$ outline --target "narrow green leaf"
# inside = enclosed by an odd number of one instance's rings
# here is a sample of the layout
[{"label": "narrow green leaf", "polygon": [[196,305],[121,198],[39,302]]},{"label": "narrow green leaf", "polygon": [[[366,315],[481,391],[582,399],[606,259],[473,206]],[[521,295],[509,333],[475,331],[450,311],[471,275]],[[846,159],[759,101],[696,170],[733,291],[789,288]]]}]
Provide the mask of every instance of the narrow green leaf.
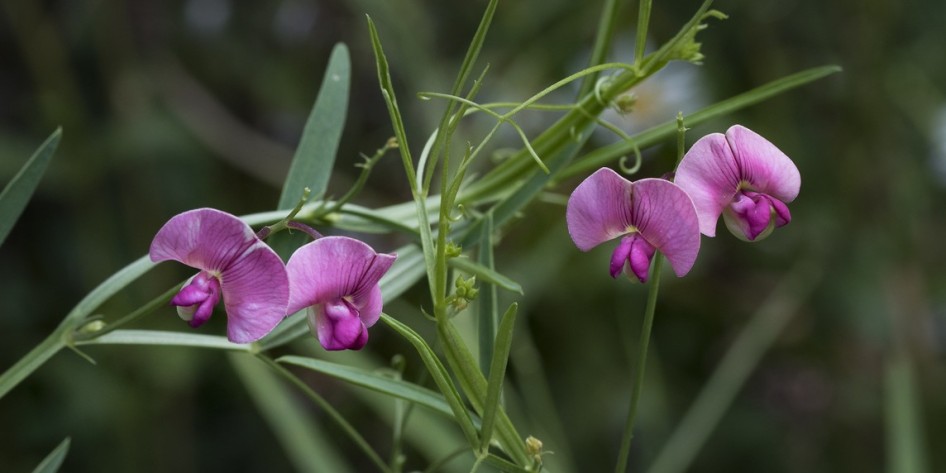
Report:
[{"label": "narrow green leaf", "polygon": [[58,472],[69,450],[71,439],[67,436],[33,471],[33,473],[54,473]]},{"label": "narrow green leaf", "polygon": [[[605,0],[601,16],[599,20],[595,42],[589,64],[589,66],[595,66],[605,62],[608,55],[613,37],[613,34],[617,21],[620,17],[618,10],[621,3],[616,0]],[[578,96],[584,96],[592,92],[597,81],[598,74],[596,73],[583,78]]]},{"label": "narrow green leaf", "polygon": [[479,444],[477,432],[469,413],[465,407],[459,393],[450,378],[446,370],[436,355],[423,338],[406,325],[387,315],[382,313],[381,320],[397,332],[413,345],[451,409],[454,419],[456,420],[468,441],[471,448],[477,448]]},{"label": "narrow green leaf", "polygon": [[228,341],[226,337],[188,333],[166,331],[144,330],[115,330],[100,337],[76,342],[76,345],[143,345],[178,346],[232,350],[250,352],[254,347],[250,344],[238,344]]},{"label": "narrow green leaf", "polygon": [[322,430],[320,426],[299,402],[297,398],[276,375],[261,362],[250,356],[230,354],[229,359],[263,417],[269,424],[296,470],[300,472],[315,472],[319,471],[344,473],[352,471],[334,447],[332,440]]},{"label": "narrow green leaf", "polygon": [[[480,290],[480,294],[477,303],[477,313],[480,368],[488,377],[498,321],[497,289],[495,284],[486,284]],[[478,251],[478,261],[481,266],[490,270],[494,269],[493,241],[492,236],[493,232],[492,215],[487,212],[482,226]]]},{"label": "narrow green leaf", "polygon": [[145,255],[116,272],[83,298],[66,316],[63,323],[72,323],[77,325],[112,296],[153,268],[156,264],[151,261],[149,256]]},{"label": "narrow green leaf", "polygon": [[[459,333],[450,320],[437,324],[438,332],[449,365],[463,390],[476,412],[482,414],[484,412],[487,394],[487,381],[477,366],[477,362],[464,343]],[[496,427],[501,447],[508,454],[518,463],[524,465],[528,463],[529,459],[525,449],[524,438],[519,435],[505,411],[499,408],[496,414]],[[478,444],[473,444],[474,448],[478,448]]]},{"label": "narrow green leaf", "polygon": [[589,122],[585,127],[578,131],[577,136],[556,152],[545,159],[551,174],[535,173],[511,194],[495,205],[492,210],[495,225],[501,227],[509,221],[538,195],[548,184],[551,178],[560,174],[564,167],[571,162],[589,138],[594,122]]},{"label": "narrow green leaf", "polygon": [[914,369],[906,349],[899,348],[890,355],[885,368],[885,398],[887,461],[887,471],[902,473],[924,473],[929,471],[923,432],[922,415]]},{"label": "narrow green leaf", "polygon": [[26,163],[0,193],[0,247],[17,220],[27,205],[60,141],[62,133],[60,129],[56,129],[34,153]]},{"label": "narrow green leaf", "polygon": [[336,157],[337,151],[347,114],[351,68],[348,48],[342,43],[337,43],[333,49],[315,102],[306,123],[300,143],[297,148],[279,200],[278,209],[293,209],[306,187],[310,189],[313,196],[321,196],[325,192]]},{"label": "narrow green leaf", "polygon": [[376,27],[370,17],[366,16],[368,24],[372,47],[375,56],[380,88],[384,99],[387,106],[398,143],[403,165],[405,169],[412,193],[417,197],[418,191],[416,176],[403,122],[399,109],[391,80],[388,63],[382,47]]},{"label": "narrow green leaf", "polygon": [[[458,74],[451,90],[451,95],[459,96],[472,71],[482,47],[498,4],[498,0],[490,0],[486,8],[462,63]],[[445,108],[436,132],[431,161],[425,170],[427,175],[422,177],[425,186],[429,185],[436,167],[439,156],[444,143],[448,141],[451,133],[455,128],[449,126],[450,119],[459,105],[451,100]]]},{"label": "narrow green leaf", "polygon": [[483,265],[468,258],[463,257],[451,258],[448,263],[453,269],[458,269],[476,276],[480,280],[496,285],[504,289],[521,294],[524,294],[520,284],[505,276]]},{"label": "narrow green leaf", "polygon": [[510,473],[531,473],[533,470],[525,468],[510,462],[493,454],[490,454],[484,457],[484,462],[498,469],[503,472]]},{"label": "narrow green leaf", "polygon": [[377,30],[371,18],[367,17],[372,46],[376,61],[380,86],[398,142],[403,165],[415,203],[415,208],[428,283],[435,293],[438,286],[437,282],[436,257],[428,211],[426,205],[425,193],[419,188],[403,122],[398,106],[389,71],[387,60],[384,54]]},{"label": "narrow green leaf", "polygon": [[431,390],[409,382],[381,375],[368,370],[312,358],[297,356],[285,356],[276,360],[277,362],[295,365],[325,374],[344,381],[421,405],[452,418],[453,414],[450,406],[442,396]]},{"label": "narrow green leaf", "polygon": [[[758,103],[793,89],[841,71],[841,67],[830,65],[808,69],[779,79],[704,108],[686,117],[687,126],[692,127],[714,118],[732,113],[738,110]],[[632,136],[631,140],[623,141],[597,149],[579,158],[559,174],[555,179],[563,180],[573,176],[586,173],[594,169],[605,165],[633,152],[635,148],[643,149],[673,137],[678,132],[675,118]]]},{"label": "narrow green leaf", "polygon": [[492,430],[495,423],[501,397],[502,387],[511,346],[518,305],[513,303],[504,314],[498,330],[495,346],[493,351],[487,386],[486,398],[482,422],[480,452],[486,452],[492,435]]},{"label": "narrow green leaf", "polygon": [[82,299],[67,315],[56,330],[25,356],[0,376],[0,399],[3,396],[65,346],[64,337],[76,327],[97,308],[109,298],[148,271],[155,265],[145,256],[128,265],[110,277]]}]

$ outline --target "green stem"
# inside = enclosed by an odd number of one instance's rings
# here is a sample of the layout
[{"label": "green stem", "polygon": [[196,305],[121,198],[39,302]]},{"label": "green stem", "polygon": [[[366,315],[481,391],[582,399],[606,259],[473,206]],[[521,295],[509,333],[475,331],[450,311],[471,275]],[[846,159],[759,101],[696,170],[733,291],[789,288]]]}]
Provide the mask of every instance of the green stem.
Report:
[{"label": "green stem", "polygon": [[180,290],[184,282],[177,284],[139,308],[134,311],[107,325],[100,330],[89,333],[78,332],[72,335],[75,341],[81,341],[98,338],[140,318],[167,304],[170,299]]},{"label": "green stem", "polygon": [[333,419],[339,426],[356,444],[380,470],[385,473],[392,473],[391,469],[379,455],[347,420],[325,399],[304,382],[289,371],[264,354],[256,354],[257,357],[268,365],[276,372],[282,376],[301,390]]},{"label": "green stem", "polygon": [[635,49],[635,66],[640,67],[641,64],[644,58],[648,25],[652,4],[652,0],[640,0],[639,7],[639,11]]},{"label": "green stem", "polygon": [[0,377],[0,398],[6,395],[15,386],[43,364],[60,350],[66,346],[64,338],[65,328],[68,325],[63,324],[32,350],[15,364],[3,373]]},{"label": "green stem", "polygon": [[734,341],[673,433],[664,444],[648,473],[680,473],[688,470],[690,464],[711,434],[762,357],[772,346],[784,328],[820,281],[823,273],[813,262],[818,259],[800,261],[785,278],[764,304],[760,307]]},{"label": "green stem", "polygon": [[652,283],[648,295],[644,318],[640,336],[640,343],[636,371],[636,378],[632,393],[628,415],[624,429],[619,453],[618,462],[615,469],[616,473],[622,473],[626,471],[635,420],[642,389],[646,364],[647,353],[654,316],[663,261],[662,255],[657,252],[651,279]]},{"label": "green stem", "polygon": [[[613,34],[619,15],[617,14],[620,3],[616,0],[605,0],[605,4],[599,21],[595,43],[590,61],[588,66],[594,66],[602,63],[606,60],[610,47],[613,38]],[[595,86],[597,78],[597,73],[596,73],[585,78],[580,87],[579,97],[584,96],[591,93]]]}]

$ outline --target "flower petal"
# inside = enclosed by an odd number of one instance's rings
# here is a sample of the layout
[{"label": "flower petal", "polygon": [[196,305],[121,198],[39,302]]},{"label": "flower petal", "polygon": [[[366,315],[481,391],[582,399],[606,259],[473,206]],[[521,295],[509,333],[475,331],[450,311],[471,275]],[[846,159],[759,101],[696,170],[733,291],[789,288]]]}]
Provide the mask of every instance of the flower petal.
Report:
[{"label": "flower petal", "polygon": [[371,327],[379,320],[382,309],[382,293],[379,285],[375,284],[369,292],[364,296],[355,301],[360,314],[360,318],[366,327]]},{"label": "flower petal", "polygon": [[258,240],[250,226],[231,214],[214,209],[202,208],[181,213],[170,219],[158,232],[152,242],[149,253],[152,261],[156,262],[174,260],[198,269],[217,272],[225,269],[251,245]]},{"label": "flower petal", "polygon": [[566,220],[569,233],[576,246],[583,251],[587,251],[602,243],[627,233],[630,223],[631,183],[609,168],[601,168],[587,178],[575,188],[568,201],[566,212]]},{"label": "flower petal", "polygon": [[358,308],[369,306],[373,311],[376,303],[374,288],[396,259],[395,254],[378,254],[368,245],[353,238],[337,236],[331,236],[318,239],[299,248],[290,258],[286,266],[290,283],[290,296],[288,312],[293,313],[308,306],[324,303],[349,296]]},{"label": "flower petal", "polygon": [[271,248],[261,241],[257,241],[238,257],[221,275],[221,288],[228,317],[228,340],[237,343],[247,343],[258,340],[267,334],[286,316],[289,297],[289,279],[283,262]]},{"label": "flower petal", "polygon": [[675,184],[662,179],[648,178],[634,182],[632,206],[632,223],[646,240],[665,255],[677,276],[681,277],[688,273],[695,261],[700,247],[700,223],[693,203],[687,193]]},{"label": "flower petal", "polygon": [[674,182],[690,196],[698,214],[700,231],[704,234],[711,237],[715,236],[717,222],[724,209],[731,201],[738,189],[741,181],[741,174],[726,137],[718,132],[700,138],[689,150],[679,164],[675,174]]},{"label": "flower petal", "polygon": [[359,350],[365,346],[368,339],[367,327],[356,314],[348,310],[345,302],[329,302],[329,303],[312,306],[307,309],[307,319],[311,330],[314,331],[320,343],[326,350],[335,351],[350,349]]},{"label": "flower petal", "polygon": [[727,130],[726,138],[731,148],[740,172],[741,179],[749,183],[752,190],[766,194],[787,203],[795,199],[799,193],[801,181],[799,171],[791,159],[769,141],[756,133],[740,125],[734,125]]}]

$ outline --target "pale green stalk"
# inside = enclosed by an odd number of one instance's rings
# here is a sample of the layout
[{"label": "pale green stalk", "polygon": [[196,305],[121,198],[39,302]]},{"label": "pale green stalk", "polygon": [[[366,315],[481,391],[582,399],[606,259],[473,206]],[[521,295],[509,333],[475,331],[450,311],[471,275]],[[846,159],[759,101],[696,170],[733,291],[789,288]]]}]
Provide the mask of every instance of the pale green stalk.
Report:
[{"label": "pale green stalk", "polygon": [[643,323],[640,336],[639,350],[637,359],[636,374],[635,382],[632,391],[630,406],[623,433],[615,473],[622,473],[626,471],[631,442],[633,437],[633,430],[642,389],[646,364],[647,353],[654,316],[663,261],[662,255],[658,252],[654,257],[655,261],[651,277],[651,284],[648,294]]},{"label": "pale green stalk", "polygon": [[293,374],[288,370],[267,356],[260,354],[256,354],[257,358],[264,362],[277,373],[296,386],[330,416],[338,425],[355,443],[370,460],[377,466],[379,470],[385,473],[392,473],[390,468],[386,463],[357,430],[347,421],[343,415],[339,412],[325,399],[304,382]]}]

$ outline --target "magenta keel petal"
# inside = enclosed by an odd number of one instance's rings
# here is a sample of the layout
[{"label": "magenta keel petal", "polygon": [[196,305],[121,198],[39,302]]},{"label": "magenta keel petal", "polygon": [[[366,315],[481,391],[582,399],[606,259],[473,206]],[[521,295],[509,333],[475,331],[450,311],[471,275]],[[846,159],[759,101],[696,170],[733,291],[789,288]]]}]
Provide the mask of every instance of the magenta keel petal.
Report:
[{"label": "magenta keel petal", "polygon": [[610,274],[612,278],[616,278],[622,271],[631,253],[633,245],[634,239],[636,235],[625,235],[613,252],[610,263]]},{"label": "magenta keel petal", "polygon": [[367,329],[361,319],[357,310],[349,302],[342,300],[338,300],[314,306],[310,310],[308,318],[310,327],[315,333],[321,345],[327,350],[333,351],[350,349],[357,350],[363,348],[367,341],[368,337]]},{"label": "magenta keel petal", "polygon": [[634,275],[641,283],[646,283],[648,278],[649,269],[656,249],[643,238],[635,233],[634,240],[628,260],[628,276]]},{"label": "magenta keel petal", "polygon": [[178,315],[193,327],[198,327],[206,322],[211,316],[216,305],[219,301],[221,296],[220,282],[217,278],[205,271],[201,271],[187,283],[171,301],[171,305],[178,306]]}]

